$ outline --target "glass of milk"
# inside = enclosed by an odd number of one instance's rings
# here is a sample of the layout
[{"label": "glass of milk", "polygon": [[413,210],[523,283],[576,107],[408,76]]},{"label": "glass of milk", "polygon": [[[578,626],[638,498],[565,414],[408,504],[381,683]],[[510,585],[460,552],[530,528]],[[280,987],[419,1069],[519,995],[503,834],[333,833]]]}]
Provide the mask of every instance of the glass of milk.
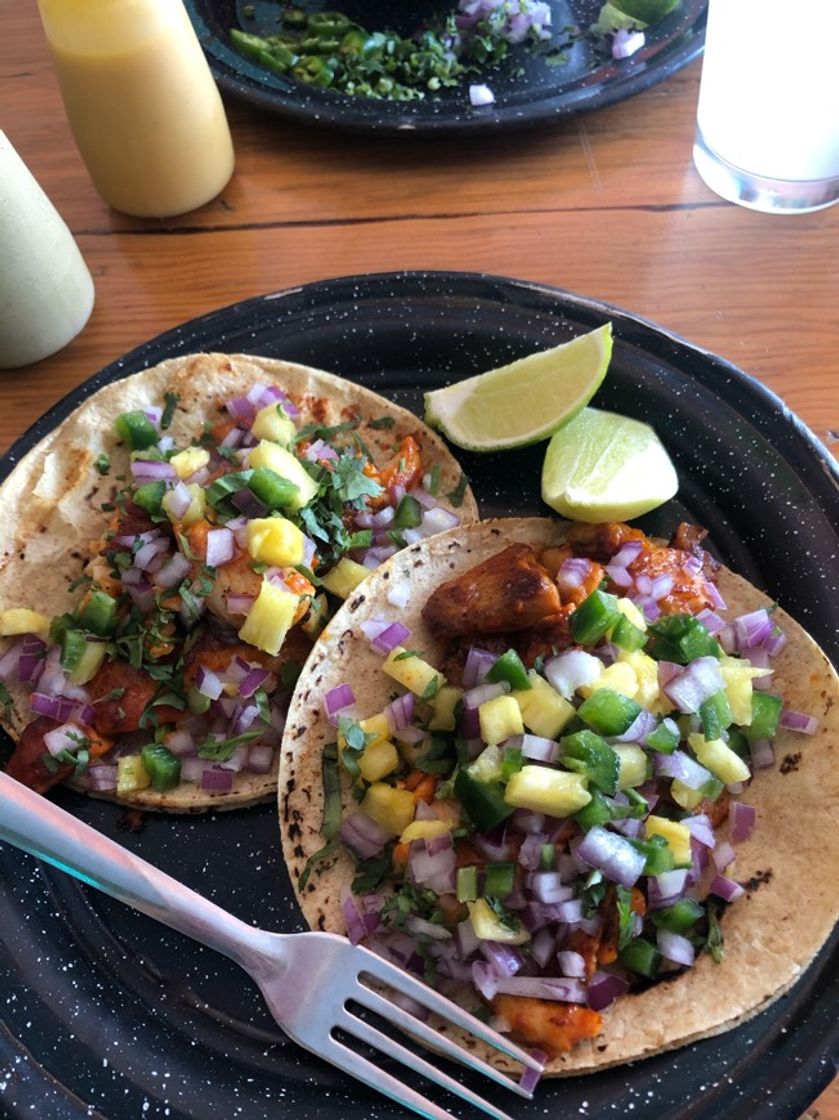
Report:
[{"label": "glass of milk", "polygon": [[4,133],[0,130],[0,369],[11,369],[39,361],[61,349],[81,331],[90,316],[94,301],[94,286],[88,269],[70,231]]},{"label": "glass of milk", "polygon": [[835,39],[839,0],[731,0],[710,0],[693,157],[696,167],[706,184],[723,198],[756,210],[775,213],[801,213],[821,209],[839,201],[839,72],[830,45]]}]

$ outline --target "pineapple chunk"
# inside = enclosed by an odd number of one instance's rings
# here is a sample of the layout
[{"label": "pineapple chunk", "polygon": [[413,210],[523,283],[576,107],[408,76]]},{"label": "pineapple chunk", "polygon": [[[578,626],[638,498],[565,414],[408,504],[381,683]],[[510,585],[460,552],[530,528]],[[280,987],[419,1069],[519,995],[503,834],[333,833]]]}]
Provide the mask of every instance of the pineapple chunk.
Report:
[{"label": "pineapple chunk", "polygon": [[0,613],[0,636],[7,637],[33,633],[44,639],[48,638],[50,627],[50,620],[42,614],[33,610],[25,608],[12,608]]},{"label": "pineapple chunk", "polygon": [[323,586],[330,592],[343,599],[347,599],[370,574],[369,569],[344,556],[332,570],[322,577]]},{"label": "pineapple chunk", "polygon": [[478,939],[516,945],[525,943],[530,939],[530,935],[525,927],[515,918],[517,929],[511,929],[498,918],[485,899],[479,899],[473,902],[467,902],[470,919],[474,933]]},{"label": "pineapple chunk", "polygon": [[513,736],[523,734],[524,728],[521,712],[515,699],[509,695],[504,695],[485,702],[479,706],[479,719],[482,739],[490,746],[498,744]]},{"label": "pineapple chunk", "polygon": [[244,624],[238,632],[241,639],[274,656],[278,653],[293,622],[298,606],[298,596],[263,578],[259,595],[251,607]]},{"label": "pineapple chunk", "polygon": [[256,438],[286,447],[296,438],[297,432],[296,425],[283,409],[281,404],[274,402],[259,410],[251,427],[251,431]]},{"label": "pineapple chunk", "polygon": [[415,801],[413,796],[408,790],[395,788],[380,782],[375,782],[368,789],[359,807],[384,830],[393,836],[401,835],[412,821],[415,813]]},{"label": "pineapple chunk", "polygon": [[380,740],[366,746],[358,760],[359,770],[365,781],[372,783],[380,780],[397,769],[400,764],[400,758],[396,748],[392,742],[385,740]]},{"label": "pineapple chunk", "polygon": [[198,484],[194,483],[187,486],[191,496],[191,502],[183,517],[179,518],[172,512],[173,491],[167,491],[162,500],[162,508],[172,523],[188,527],[201,520],[204,516],[206,505],[205,490]]},{"label": "pineapple chunk", "polygon": [[302,564],[304,559],[304,535],[290,520],[280,517],[251,519],[247,524],[247,540],[248,550],[253,560],[276,566],[291,566]]},{"label": "pineapple chunk", "polygon": [[702,733],[691,733],[687,739],[701,765],[703,765],[725,784],[747,781],[751,775],[746,763],[721,739],[706,741]]},{"label": "pineapple chunk", "polygon": [[432,839],[447,834],[452,830],[448,822],[440,819],[428,820],[415,820],[404,830],[400,837],[400,843],[408,843],[420,839]]},{"label": "pineapple chunk", "polygon": [[184,480],[208,465],[210,461],[210,454],[207,449],[198,447],[190,447],[174,455],[169,461],[179,479]]},{"label": "pineapple chunk", "polygon": [[673,710],[673,706],[665,694],[660,693],[658,674],[658,664],[652,657],[640,650],[629,652],[622,652],[617,661],[629,665],[636,675],[637,687],[636,693],[633,699],[644,707],[652,709],[654,705],[656,714],[666,714]]},{"label": "pineapple chunk", "polygon": [[298,487],[298,493],[288,504],[289,509],[296,511],[311,502],[318,490],[318,485],[295,456],[289,451],[263,439],[250,455],[249,464],[252,469],[268,468],[284,479]]},{"label": "pineapple chunk", "polygon": [[753,667],[750,663],[739,658],[725,656],[720,661],[720,669],[725,687],[725,693],[731,710],[733,723],[743,726],[750,726],[752,719],[752,707],[753,679],[767,675],[771,670]]},{"label": "pineapple chunk", "polygon": [[675,779],[671,782],[670,795],[675,802],[687,811],[691,811],[697,807],[703,799],[703,793],[699,790],[693,790],[677,779]]},{"label": "pineapple chunk", "polygon": [[320,635],[328,620],[328,603],[325,594],[317,594],[312,601],[308,612],[301,624],[301,628],[312,641],[316,640]]},{"label": "pineapple chunk", "polygon": [[89,682],[96,674],[101,666],[110,647],[102,642],[92,642],[88,641],[80,659],[74,669],[69,672],[68,677],[73,684],[83,685]]},{"label": "pineapple chunk", "polygon": [[381,666],[387,675],[422,699],[433,700],[446,682],[445,677],[419,656],[411,656],[400,660],[396,660],[407,651],[401,646],[395,646]]},{"label": "pineapple chunk", "polygon": [[587,779],[582,775],[529,764],[511,776],[505,789],[504,800],[511,805],[556,817],[570,816],[589,803],[591,797],[586,788]]},{"label": "pineapple chunk", "polygon": [[631,699],[635,699],[638,689],[638,677],[632,665],[620,660],[606,667],[598,679],[589,685],[582,686],[577,690],[584,698],[588,698],[596,691],[602,688],[606,688],[620,693]]},{"label": "pineapple chunk", "polygon": [[624,597],[618,599],[616,604],[617,608],[627,619],[639,629],[643,631],[647,631],[647,621],[641,609],[630,599]]},{"label": "pineapple chunk", "polygon": [[563,697],[545,680],[531,669],[528,674],[532,687],[526,690],[515,690],[512,695],[519,707],[524,725],[536,735],[548,738],[555,739],[573,716],[575,710],[572,704]]},{"label": "pineapple chunk", "polygon": [[645,822],[645,835],[647,839],[654,835],[659,835],[666,839],[673,853],[675,865],[677,867],[689,867],[691,863],[691,832],[684,824],[657,816],[650,815]]},{"label": "pineapple chunk", "polygon": [[616,744],[612,748],[618,756],[620,764],[618,783],[618,790],[637,787],[645,783],[647,772],[647,757],[641,748],[633,744]]},{"label": "pineapple chunk", "polygon": [[449,686],[441,687],[432,702],[434,711],[428,726],[430,730],[439,730],[452,731],[456,729],[455,707],[462,698],[463,690]]},{"label": "pineapple chunk", "polygon": [[469,775],[475,780],[486,783],[500,779],[502,774],[502,753],[497,745],[486,746],[482,753],[467,767]]},{"label": "pineapple chunk", "polygon": [[117,759],[118,773],[116,793],[121,794],[131,793],[147,788],[152,782],[140,755],[127,755]]}]

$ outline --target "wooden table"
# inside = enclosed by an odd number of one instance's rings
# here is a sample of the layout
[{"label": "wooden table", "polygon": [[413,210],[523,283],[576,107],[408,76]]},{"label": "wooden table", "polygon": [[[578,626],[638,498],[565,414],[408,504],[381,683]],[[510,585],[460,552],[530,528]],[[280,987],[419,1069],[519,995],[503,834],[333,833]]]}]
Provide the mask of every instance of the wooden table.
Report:
[{"label": "wooden table", "polygon": [[[70,135],[33,0],[0,0],[0,124],[77,236],[96,283],[97,304],[85,332],[61,353],[28,369],[0,375],[0,450],[4,450],[43,410],[90,374],[140,342],[191,317],[247,297],[331,276],[400,269],[478,269],[551,284],[603,299],[649,318],[738,364],[780,394],[827,445],[839,443],[839,354],[836,310],[839,305],[839,208],[798,217],[768,217],[727,204],[706,189],[690,160],[700,64],[622,104],[541,132],[430,143],[362,138],[290,125],[237,103],[227,105],[237,151],[237,173],[220,198],[197,212],[163,223],[128,218],[108,210],[95,193]],[[835,1082],[807,1113],[822,1120],[839,1120],[839,1082]]]}]

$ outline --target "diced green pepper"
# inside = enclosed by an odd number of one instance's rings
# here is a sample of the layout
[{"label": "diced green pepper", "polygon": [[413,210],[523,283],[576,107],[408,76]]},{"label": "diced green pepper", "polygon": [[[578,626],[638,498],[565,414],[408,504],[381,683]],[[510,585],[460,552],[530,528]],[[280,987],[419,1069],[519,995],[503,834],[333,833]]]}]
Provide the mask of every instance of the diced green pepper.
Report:
[{"label": "diced green pepper", "polygon": [[709,698],[700,705],[699,714],[705,740],[709,742],[721,738],[721,732],[729,727],[732,722],[732,712],[724,691],[720,691]]},{"label": "diced green pepper", "polygon": [[141,754],[143,764],[150,777],[152,787],[156,790],[161,792],[171,789],[180,782],[181,763],[180,759],[162,744],[152,743],[143,747]]},{"label": "diced green pepper", "polygon": [[653,835],[647,840],[633,839],[629,841],[636,850],[645,855],[646,861],[643,871],[643,875],[657,876],[673,869],[674,865],[673,851],[664,836]]},{"label": "diced green pepper", "polygon": [[513,690],[529,690],[533,687],[527,672],[516,650],[509,650],[495,661],[487,674],[486,680],[491,683],[508,682]]},{"label": "diced green pepper", "polygon": [[474,901],[479,897],[478,886],[478,869],[474,866],[457,868],[456,891],[458,901],[463,902]]},{"label": "diced green pepper", "polygon": [[485,895],[503,899],[512,893],[514,887],[515,873],[515,864],[511,862],[497,862],[487,864],[485,870],[485,880],[484,891]]},{"label": "diced green pepper", "polygon": [[554,870],[556,866],[556,848],[554,844],[546,843],[541,846],[539,864],[539,870],[546,871]]},{"label": "diced green pepper", "polygon": [[715,801],[721,794],[725,787],[724,783],[716,777],[712,777],[700,787],[699,791],[704,799]]},{"label": "diced green pepper", "polygon": [[728,730],[727,746],[740,757],[745,760],[750,760],[750,751],[747,738],[739,729],[733,727]]},{"label": "diced green pepper", "polygon": [[641,712],[641,706],[623,694],[606,688],[596,690],[580,706],[576,714],[596,732],[605,736],[615,736],[624,734]]},{"label": "diced green pepper", "polygon": [[585,645],[594,645],[622,616],[617,606],[617,597],[597,589],[579,605],[571,616],[571,630],[575,642]]},{"label": "diced green pepper", "polygon": [[487,832],[498,826],[514,812],[514,806],[508,805],[504,799],[504,787],[501,782],[495,780],[484,782],[474,778],[464,770],[460,770],[455,778],[454,791],[469,819],[478,831]]},{"label": "diced green pepper", "polygon": [[691,615],[680,614],[665,616],[650,624],[648,628],[649,642],[647,650],[655,659],[670,661],[680,664],[687,664],[700,657],[707,656],[721,657],[722,651],[718,643],[703,624]]},{"label": "diced green pepper", "polygon": [[60,644],[61,649],[60,658],[60,664],[62,669],[69,673],[77,667],[83,656],[86,648],[87,642],[84,632],[72,629],[65,629],[61,635]]},{"label": "diced green pepper", "polygon": [[195,715],[203,715],[208,711],[212,702],[209,697],[200,692],[196,687],[193,686],[188,689],[187,696],[187,705],[190,711]]},{"label": "diced green pepper", "polygon": [[573,815],[573,819],[586,831],[594,827],[605,825],[613,819],[612,806],[603,794],[597,789],[590,789],[591,801]]},{"label": "diced green pepper", "polygon": [[642,648],[647,640],[646,632],[634,624],[622,613],[611,634],[611,641],[622,650],[629,652],[633,652]]},{"label": "diced green pepper", "polygon": [[413,528],[419,526],[424,515],[423,508],[417,499],[410,495],[405,494],[400,501],[391,524],[395,529]]},{"label": "diced green pepper", "polygon": [[524,762],[523,752],[521,748],[511,747],[506,747],[501,762],[501,780],[506,783],[512,775],[522,769]]},{"label": "diced green pepper", "polygon": [[752,697],[752,720],[750,726],[742,728],[750,743],[758,739],[773,739],[777,732],[778,723],[783,707],[783,701],[781,697],[768,692],[754,691]]},{"label": "diced green pepper", "polygon": [[143,484],[136,488],[133,495],[133,499],[136,505],[153,515],[160,515],[162,511],[162,503],[166,490],[166,483],[162,481],[152,481]]},{"label": "diced green pepper", "polygon": [[634,972],[650,979],[655,979],[661,964],[662,957],[659,951],[650,941],[641,936],[632,940],[619,954],[618,959],[620,964]]},{"label": "diced green pepper", "polygon": [[117,609],[117,601],[106,593],[100,590],[93,590],[79,613],[79,623],[86,630],[98,636],[107,636],[111,631],[115,622]]},{"label": "diced green pepper", "polygon": [[617,791],[620,768],[620,761],[616,753],[602,738],[591,731],[585,730],[562,738],[560,742],[562,750],[561,762],[565,768],[582,773],[601,791],[613,796]]},{"label": "diced green pepper", "polygon": [[704,909],[698,902],[691,898],[683,898],[670,907],[651,913],[652,920],[655,925],[675,933],[682,934],[686,933],[705,913]]},{"label": "diced green pepper", "polygon": [[677,726],[668,726],[665,722],[661,722],[653,731],[646,736],[645,744],[655,751],[666,754],[672,754],[680,742],[680,734]]},{"label": "diced green pepper", "polygon": [[154,445],[159,441],[160,435],[155,426],[141,410],[125,412],[117,417],[115,424],[118,435],[133,450],[144,450]]},{"label": "diced green pepper", "polygon": [[292,504],[299,495],[299,487],[292,482],[282,477],[275,471],[267,467],[261,467],[254,470],[248,483],[248,488],[271,509],[277,509],[284,508]]}]

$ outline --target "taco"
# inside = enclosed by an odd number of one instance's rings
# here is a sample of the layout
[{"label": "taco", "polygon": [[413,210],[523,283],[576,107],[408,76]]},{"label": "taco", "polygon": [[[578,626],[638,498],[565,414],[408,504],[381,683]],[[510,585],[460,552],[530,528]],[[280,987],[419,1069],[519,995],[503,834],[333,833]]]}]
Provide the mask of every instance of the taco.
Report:
[{"label": "taco", "polygon": [[458,466],[440,440],[410,413],[367,389],[328,373],[269,358],[200,354],[170,360],[98,390],[19,462],[0,490],[0,634],[9,639],[0,658],[5,727],[17,741],[7,772],[42,792],[64,779],[90,794],[146,808],[184,812],[237,807],[273,797],[286,701],[298,672],[329,612],[381,562],[408,542],[475,518],[476,506]]},{"label": "taco", "polygon": [[548,1076],[582,1073],[651,1055],[728,1029],[756,1014],[793,984],[832,931],[839,895],[839,681],[825,656],[796,622],[702,548],[703,530],[682,524],[668,545],[623,524],[575,525],[540,518],[482,522],[409,548],[374,573],[363,592],[345,603],[300,677],[283,738],[279,791],[283,850],[302,911],[311,927],[345,933],[424,977],[545,1055]]}]

